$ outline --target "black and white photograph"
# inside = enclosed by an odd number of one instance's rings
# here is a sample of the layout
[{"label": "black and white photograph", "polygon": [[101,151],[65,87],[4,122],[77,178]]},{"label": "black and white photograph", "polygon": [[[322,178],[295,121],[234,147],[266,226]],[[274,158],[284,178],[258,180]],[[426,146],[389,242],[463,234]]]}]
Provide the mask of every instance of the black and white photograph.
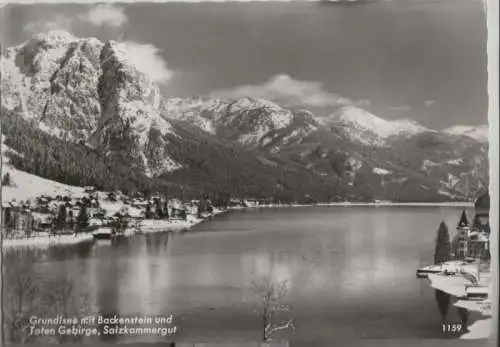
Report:
[{"label": "black and white photograph", "polygon": [[1,81],[1,314],[2,338],[4,345],[162,343],[166,346],[191,347],[203,343],[248,347],[267,346],[308,346],[371,339],[399,339],[486,340],[496,333],[492,317],[497,299],[493,287],[497,247],[490,244],[492,232],[498,233],[498,219],[490,225],[490,147],[488,77],[488,25],[484,0],[362,0],[357,1],[215,2],[12,3],[0,7]]}]

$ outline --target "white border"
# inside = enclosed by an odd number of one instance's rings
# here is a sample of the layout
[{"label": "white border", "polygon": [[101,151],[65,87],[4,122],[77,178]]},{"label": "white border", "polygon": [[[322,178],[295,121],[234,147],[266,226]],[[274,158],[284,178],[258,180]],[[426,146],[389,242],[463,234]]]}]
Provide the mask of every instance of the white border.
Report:
[{"label": "white border", "polygon": [[491,300],[494,308],[492,318],[492,339],[498,343],[498,324],[499,310],[498,294],[499,282],[498,278],[499,268],[499,232],[500,228],[499,223],[499,105],[498,101],[499,95],[499,19],[499,5],[498,0],[483,0],[486,8],[487,14],[488,42],[487,46],[488,66],[488,86],[489,102],[488,109],[489,131],[489,174],[490,182],[489,186],[490,202],[490,223],[492,232],[491,236],[492,271],[494,275],[492,280],[490,293],[495,293]]},{"label": "white border", "polygon": [[[487,46],[488,66],[488,86],[489,102],[488,109],[489,131],[489,172],[490,182],[489,186],[490,200],[490,222],[492,233],[491,238],[492,270],[494,274],[490,293],[496,293],[491,302],[497,310],[493,310],[492,323],[493,339],[496,343],[499,338],[498,332],[499,304],[498,300],[499,286],[498,274],[499,270],[499,234],[500,229],[499,220],[499,146],[499,105],[498,101],[499,93],[499,57],[498,53],[499,47],[499,5],[498,0],[482,0],[487,14],[488,42]],[[41,1],[31,0],[0,0],[0,8],[11,3],[23,4],[46,3],[127,3],[142,2],[136,0],[105,0],[101,1],[85,0],[45,0]],[[203,2],[265,2],[270,0],[149,0],[143,2],[155,3],[182,2],[196,3]],[[307,1],[311,2],[320,0],[271,0],[275,2]],[[397,2],[399,0],[379,0],[380,2],[389,1]],[[2,276],[0,276],[0,292],[2,285]],[[413,0],[425,2],[433,0]],[[0,317],[0,328],[2,325],[2,317]],[[0,268],[3,262],[0,256]],[[0,238],[0,253],[1,251],[1,236]],[[326,0],[336,2],[340,0]],[[452,0],[437,0],[441,1],[454,1]]]}]

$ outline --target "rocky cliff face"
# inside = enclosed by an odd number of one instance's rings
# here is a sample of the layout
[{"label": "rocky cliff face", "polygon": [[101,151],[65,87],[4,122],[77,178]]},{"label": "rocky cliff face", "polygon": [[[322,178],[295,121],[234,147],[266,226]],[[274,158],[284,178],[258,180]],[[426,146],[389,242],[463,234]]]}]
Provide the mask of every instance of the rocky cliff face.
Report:
[{"label": "rocky cliff face", "polygon": [[100,74],[99,55],[103,44],[96,39],[78,39],[64,32],[50,32],[46,34],[40,34],[35,36],[25,44],[8,49],[2,62],[2,105],[8,109],[18,111],[20,115],[37,123],[48,132],[62,138],[70,140],[85,140],[95,128],[101,113],[97,89]]},{"label": "rocky cliff face", "polygon": [[[54,31],[37,35],[23,44],[7,49],[2,59],[2,107],[45,132],[61,140],[84,145],[108,157],[113,157],[153,178],[160,177],[187,185],[194,184],[205,187],[216,184],[219,190],[225,190],[224,184],[247,185],[250,191],[273,192],[277,188],[304,194],[309,190],[320,192],[328,187],[361,199],[395,199],[402,190],[413,192],[407,198],[417,200],[423,196],[447,199],[467,194],[459,187],[467,176],[469,195],[487,186],[487,147],[484,128],[456,127],[442,132],[428,129],[410,120],[388,121],[355,107],[343,107],[327,118],[317,118],[307,110],[287,108],[267,100],[246,98],[227,100],[209,98],[165,99],[158,86],[137,70],[129,58],[125,44],[112,41],[105,43],[93,38],[77,38],[65,32]],[[313,181],[305,186],[300,181]],[[234,164],[241,173],[234,171]]]},{"label": "rocky cliff face", "polygon": [[126,51],[123,45],[113,41],[105,44],[101,51],[99,59],[101,71],[97,90],[101,109],[101,116],[94,133],[89,141],[94,147],[104,152],[122,155],[132,164],[144,169],[148,176],[154,176],[175,169],[178,165],[169,158],[166,148],[165,135],[172,132],[172,126],[161,114],[162,97],[158,87],[133,67],[128,60]]},{"label": "rocky cliff face", "polygon": [[103,152],[121,156],[133,165],[143,168],[147,174],[153,176],[176,168],[178,164],[172,161],[166,152],[166,144],[162,137],[171,131],[171,125],[160,113],[162,98],[158,87],[137,70],[127,59],[127,53],[122,44],[115,42],[103,43],[94,38],[80,39],[64,32],[53,31],[46,34],[39,34],[24,44],[8,49],[2,61],[2,105],[8,109],[17,111],[21,117],[34,122],[43,130],[64,140],[85,143]]}]

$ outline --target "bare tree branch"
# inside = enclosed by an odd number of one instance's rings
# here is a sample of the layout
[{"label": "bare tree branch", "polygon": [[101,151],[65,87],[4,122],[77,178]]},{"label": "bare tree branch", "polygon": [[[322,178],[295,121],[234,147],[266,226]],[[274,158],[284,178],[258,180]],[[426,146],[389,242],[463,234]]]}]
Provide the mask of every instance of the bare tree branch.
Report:
[{"label": "bare tree branch", "polygon": [[286,322],[279,325],[272,327],[269,324],[266,328],[266,332],[268,336],[271,336],[272,333],[282,330],[289,329],[295,329],[293,323],[293,319],[291,319]]},{"label": "bare tree branch", "polygon": [[293,318],[281,324],[273,324],[273,320],[279,312],[291,310],[290,306],[283,303],[289,292],[289,285],[287,280],[277,282],[268,276],[267,276],[260,279],[260,281],[251,281],[252,287],[252,293],[258,295],[262,305],[260,309],[253,310],[261,316],[263,327],[263,337],[264,341],[270,341],[273,333],[283,330],[290,329],[294,329],[293,322]]}]

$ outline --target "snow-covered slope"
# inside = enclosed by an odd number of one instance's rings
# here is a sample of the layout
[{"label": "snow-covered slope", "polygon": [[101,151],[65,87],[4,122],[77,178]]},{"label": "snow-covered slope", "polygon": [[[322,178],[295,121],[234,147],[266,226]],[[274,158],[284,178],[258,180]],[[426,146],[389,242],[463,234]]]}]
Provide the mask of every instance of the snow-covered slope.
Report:
[{"label": "snow-covered slope", "polygon": [[4,144],[4,138],[2,135],[2,173],[1,177],[8,173],[10,177],[10,186],[2,186],[2,198],[3,202],[18,201],[25,201],[29,199],[33,199],[41,195],[55,196],[62,195],[77,197],[84,195],[84,189],[81,187],[70,186],[36,176],[17,169],[10,165],[8,156],[6,154],[13,150]]},{"label": "snow-covered slope", "polygon": [[[183,120],[203,130],[228,140],[232,140],[251,148],[264,147],[270,144],[279,136],[287,143],[306,136],[315,129],[312,113],[308,116],[305,111],[299,112],[294,112],[268,100],[248,98],[233,100],[209,99],[198,98],[184,99],[176,98],[165,100],[164,105],[164,113],[168,118]],[[303,125],[298,127],[297,121]],[[303,122],[309,118],[309,122]]]},{"label": "snow-covered slope", "polygon": [[376,116],[362,109],[355,107],[347,106],[340,109],[328,117],[321,119],[322,124],[335,127],[342,128],[351,139],[369,145],[384,145],[386,139],[393,136],[404,135],[409,136],[425,132],[430,130],[413,121],[408,119],[389,121]]},{"label": "snow-covered slope", "polygon": [[70,34],[62,31],[52,31],[36,35],[26,42],[15,47],[8,48],[2,59],[2,78],[1,82],[2,106],[37,124],[40,129],[61,139],[88,143],[106,153],[125,149],[134,154],[129,158],[131,163],[140,166],[148,175],[152,176],[177,169],[181,166],[170,158],[163,137],[172,133],[171,123],[162,116],[162,97],[158,86],[136,68],[124,44],[112,41],[104,43],[94,38],[77,38]]},{"label": "snow-covered slope", "polygon": [[457,125],[443,130],[443,134],[444,133],[451,135],[462,136],[466,136],[482,142],[488,142],[489,131],[487,125],[479,126],[471,126]]},{"label": "snow-covered slope", "polygon": [[168,118],[186,121],[199,128],[211,134],[215,135],[217,132],[217,123],[224,113],[224,112],[228,105],[226,101],[215,99],[206,99],[197,97],[183,99],[181,98],[175,98],[165,99],[162,106],[163,114]]}]

